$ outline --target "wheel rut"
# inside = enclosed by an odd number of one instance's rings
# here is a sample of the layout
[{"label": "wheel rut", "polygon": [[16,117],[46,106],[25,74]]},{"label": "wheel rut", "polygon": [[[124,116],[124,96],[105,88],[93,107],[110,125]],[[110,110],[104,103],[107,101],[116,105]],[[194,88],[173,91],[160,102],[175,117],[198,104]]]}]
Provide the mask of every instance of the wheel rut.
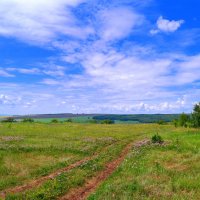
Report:
[{"label": "wheel rut", "polygon": [[[41,185],[46,181],[50,180],[55,178],[61,174],[71,170],[77,167],[78,167],[84,163],[96,158],[99,154],[100,153],[95,153],[95,154],[89,157],[87,157],[72,164],[64,168],[62,168],[52,173],[47,175],[31,181],[23,185],[17,186],[13,188],[9,188],[5,190],[0,192],[0,199],[6,199],[7,194],[13,194],[27,191],[40,186]],[[107,150],[108,147],[115,144],[116,143],[113,143],[103,148],[101,151],[103,151]]]},{"label": "wheel rut", "polygon": [[114,160],[107,164],[104,170],[99,173],[94,177],[91,179],[87,180],[85,184],[81,187],[74,189],[73,189],[70,191],[65,195],[59,198],[59,200],[83,200],[87,198],[91,193],[95,191],[97,187],[111,175],[123,161],[132,148],[133,147],[133,143],[131,143],[126,146],[117,159]]}]

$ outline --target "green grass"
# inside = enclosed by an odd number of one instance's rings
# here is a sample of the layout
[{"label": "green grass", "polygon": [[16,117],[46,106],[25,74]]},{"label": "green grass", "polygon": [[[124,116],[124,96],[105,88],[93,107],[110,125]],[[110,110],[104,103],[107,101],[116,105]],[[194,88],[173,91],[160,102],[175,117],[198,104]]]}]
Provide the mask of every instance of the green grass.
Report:
[{"label": "green grass", "polygon": [[98,124],[64,123],[53,124],[37,123],[15,123],[11,124],[3,123],[0,126],[0,191],[29,182],[31,180],[48,174],[56,170],[69,165],[80,159],[97,154],[95,158],[70,171],[61,174],[53,180],[46,181],[40,186],[26,192],[7,196],[7,199],[55,199],[66,193],[71,189],[83,185],[87,179],[89,179],[105,168],[107,163],[117,158],[124,147],[131,142],[135,142],[146,138],[150,138],[158,132],[165,141],[169,141],[167,146],[157,146],[153,145],[140,148],[133,148],[118,169],[105,181],[100,185],[94,193],[89,196],[88,200],[109,199],[125,199],[198,199],[200,194],[199,190],[200,186],[200,175],[199,171],[200,161],[200,131],[195,129],[176,128],[170,125],[142,124],[114,124],[110,125]]},{"label": "green grass", "polygon": [[199,169],[200,163],[200,131],[195,130],[189,131],[181,129],[178,129],[161,135],[171,142],[166,146],[150,146],[132,150],[126,159],[118,169],[113,173],[111,177],[102,184],[95,193],[88,198],[90,200],[111,199],[115,200],[128,199],[149,199],[172,199],[176,200],[183,199],[199,199],[200,193],[200,173]]}]

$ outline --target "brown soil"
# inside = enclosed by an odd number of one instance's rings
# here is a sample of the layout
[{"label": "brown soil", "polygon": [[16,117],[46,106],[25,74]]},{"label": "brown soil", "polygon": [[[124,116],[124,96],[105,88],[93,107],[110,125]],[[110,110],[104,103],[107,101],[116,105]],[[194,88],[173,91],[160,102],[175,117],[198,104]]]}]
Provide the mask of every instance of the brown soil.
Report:
[{"label": "brown soil", "polygon": [[[42,177],[29,182],[29,183],[19,186],[13,188],[9,188],[5,190],[0,192],[0,199],[5,199],[7,195],[8,194],[24,192],[24,191],[32,189],[39,186],[45,182],[45,181],[56,178],[58,176],[63,173],[68,171],[79,166],[88,161],[94,159],[97,155],[98,157],[98,153],[95,153],[93,156],[87,157],[68,166],[64,168],[58,170],[46,176],[44,176]],[[114,144],[114,143],[111,144],[102,149],[102,151],[104,151],[110,146]]]},{"label": "brown soil", "polygon": [[125,158],[126,156],[132,148],[133,146],[132,142],[131,144],[127,145],[126,148],[125,148],[117,159],[107,164],[104,170],[91,179],[87,181],[86,182],[83,186],[75,189],[73,189],[67,194],[59,199],[60,200],[83,200],[87,198],[99,185],[111,175],[122,162]]}]

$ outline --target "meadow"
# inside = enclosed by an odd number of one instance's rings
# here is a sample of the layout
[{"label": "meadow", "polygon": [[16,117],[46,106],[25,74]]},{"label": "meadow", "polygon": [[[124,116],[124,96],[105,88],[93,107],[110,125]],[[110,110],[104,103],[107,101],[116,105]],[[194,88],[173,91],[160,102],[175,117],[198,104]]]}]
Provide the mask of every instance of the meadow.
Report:
[{"label": "meadow", "polygon": [[[72,199],[107,200],[114,199],[121,200],[142,199],[199,199],[200,193],[200,130],[189,128],[176,128],[171,125],[145,124],[93,124],[71,123],[0,123],[0,199],[16,200],[28,199],[33,200],[46,199]],[[153,135],[158,133],[165,140],[164,145],[159,145],[151,144],[149,141]]]}]

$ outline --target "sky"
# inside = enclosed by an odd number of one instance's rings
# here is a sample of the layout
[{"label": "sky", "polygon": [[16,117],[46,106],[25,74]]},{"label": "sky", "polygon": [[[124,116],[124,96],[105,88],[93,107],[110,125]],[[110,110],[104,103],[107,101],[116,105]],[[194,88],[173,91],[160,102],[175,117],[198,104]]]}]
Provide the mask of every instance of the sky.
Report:
[{"label": "sky", "polygon": [[32,0],[0,0],[0,114],[72,113],[114,113],[118,114],[153,113],[170,113],[191,112],[193,105],[200,100],[200,0],[194,0],[100,0],[42,0],[38,1]]}]

